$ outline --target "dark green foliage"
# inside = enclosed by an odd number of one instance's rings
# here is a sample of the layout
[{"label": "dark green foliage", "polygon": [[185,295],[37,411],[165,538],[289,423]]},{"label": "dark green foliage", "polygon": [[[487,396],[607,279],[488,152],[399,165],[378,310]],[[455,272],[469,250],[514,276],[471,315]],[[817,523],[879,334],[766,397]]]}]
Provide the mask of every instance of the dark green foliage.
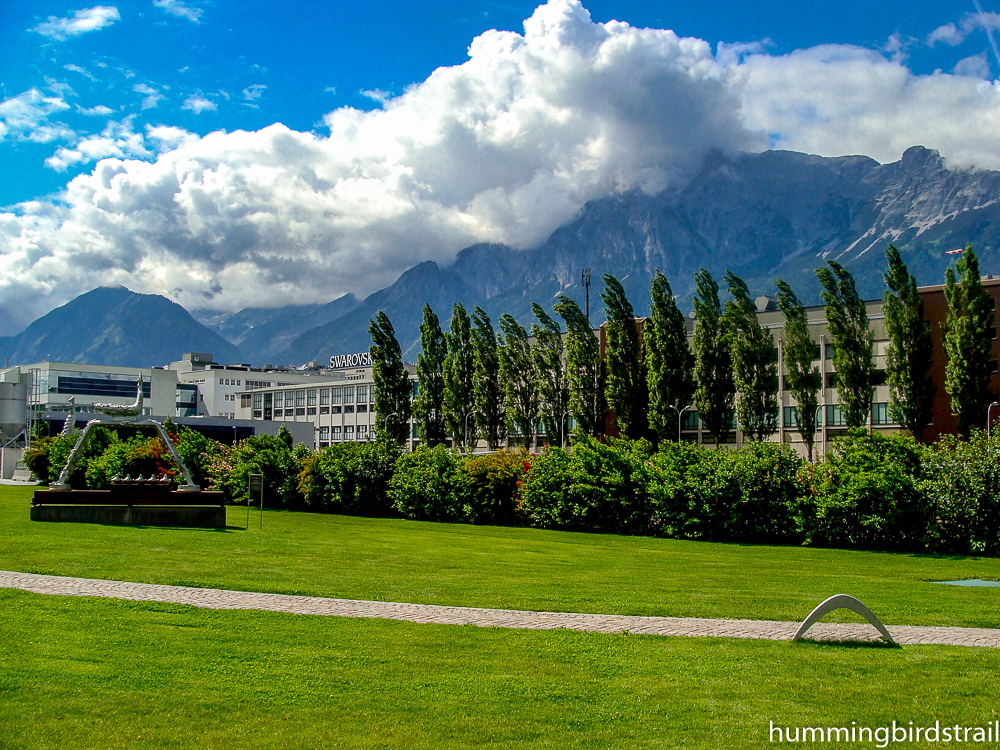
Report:
[{"label": "dark green foliage", "polygon": [[122,441],[117,433],[109,430],[109,444],[97,455],[90,457],[85,468],[86,485],[90,489],[105,489],[111,486],[113,479],[117,477],[147,478],[158,477],[165,475],[175,478],[179,474],[168,452],[159,437],[139,434],[135,434]]},{"label": "dark green foliage", "polygon": [[833,362],[837,371],[837,389],[844,420],[848,427],[860,427],[867,424],[872,405],[874,364],[873,355],[873,337],[865,304],[857,293],[853,276],[836,261],[826,261],[830,268],[820,268],[815,271],[822,288],[822,296],[826,305],[826,318],[834,349]]},{"label": "dark green foliage", "polygon": [[537,388],[542,425],[550,444],[559,445],[565,442],[569,428],[562,418],[568,410],[569,395],[566,371],[563,360],[564,351],[561,328],[557,322],[550,317],[540,305],[532,302],[532,311],[539,323],[531,325],[531,334],[536,340],[532,353],[537,379]]},{"label": "dark green foliage", "polygon": [[423,307],[423,321],[420,326],[422,351],[418,356],[416,371],[418,390],[413,409],[419,428],[421,438],[431,447],[443,443],[446,436],[446,427],[444,419],[444,387],[443,366],[447,353],[447,345],[437,317],[428,304]]},{"label": "dark green foliage", "polygon": [[746,283],[732,272],[727,272],[725,278],[732,300],[725,305],[724,326],[728,337],[733,367],[734,385],[738,395],[736,406],[737,418],[745,438],[754,441],[761,441],[774,432],[777,425],[777,354],[772,335],[759,324],[755,306]]},{"label": "dark green foliage", "polygon": [[929,530],[928,545],[931,551],[946,554],[997,556],[1000,552],[1000,437],[987,438],[983,431],[974,431],[968,442],[949,436],[923,449],[920,489],[929,503],[932,522]]},{"label": "dark green foliage", "polygon": [[474,353],[474,374],[473,379],[474,399],[477,424],[485,439],[489,450],[496,450],[506,436],[506,425],[504,411],[504,393],[500,378],[500,365],[497,339],[489,316],[482,308],[475,306],[473,314],[472,342]]},{"label": "dark green foliage", "polygon": [[677,410],[689,404],[694,394],[693,368],[694,358],[688,343],[684,318],[677,305],[667,278],[658,271],[651,282],[651,313],[643,328],[649,404],[648,419],[650,427],[661,440],[678,438],[678,418]]},{"label": "dark green foliage", "polygon": [[403,362],[400,348],[392,323],[386,314],[380,310],[369,326],[372,343],[369,350],[372,360],[372,376],[374,381],[376,421],[375,430],[379,438],[386,437],[400,445],[409,438],[409,422],[411,414],[411,390],[408,373]]},{"label": "dark green foliage", "polygon": [[717,446],[724,442],[731,429],[735,390],[733,381],[731,354],[722,316],[722,309],[718,294],[718,285],[707,270],[703,268],[695,274],[696,292],[693,300],[696,317],[693,345],[695,360],[695,400],[700,418],[705,428],[715,438]]},{"label": "dark green foliage", "polygon": [[604,391],[605,375],[604,361],[600,358],[599,342],[586,316],[574,300],[560,295],[553,310],[565,321],[567,332],[566,348],[569,391],[569,408],[577,422],[579,434],[597,436],[604,432],[605,395]]},{"label": "dark green foliage", "polygon": [[395,510],[406,518],[430,521],[463,521],[466,517],[466,507],[469,495],[468,476],[463,469],[460,456],[441,445],[433,447],[421,446],[411,453],[404,453],[397,459],[394,473],[389,483],[389,496]]},{"label": "dark green foliage", "polygon": [[[290,447],[280,436],[256,435],[230,446],[219,446],[218,452],[209,458],[206,468],[214,489],[221,490],[229,503],[244,504],[248,502],[249,475],[253,473],[262,474],[264,479],[264,501],[266,506],[301,507],[302,498],[298,490],[298,478],[304,462],[312,452],[300,444]],[[253,497],[252,503],[257,503],[259,498]]]},{"label": "dark green foliage", "polygon": [[465,515],[470,522],[477,524],[513,525],[518,523],[517,500],[519,485],[530,467],[531,456],[524,451],[503,450],[495,453],[466,457],[463,467],[468,479],[468,498]]},{"label": "dark green foliage", "polygon": [[442,369],[444,385],[444,409],[447,431],[452,436],[453,446],[462,447],[475,443],[476,423],[471,417],[474,413],[474,352],[472,338],[471,321],[462,303],[455,303],[449,333],[445,334],[447,345],[447,352]]},{"label": "dark green foliage", "polygon": [[221,447],[219,443],[188,427],[181,427],[178,432],[173,429],[167,429],[167,421],[163,424],[173,442],[178,453],[191,474],[194,483],[203,489],[207,487],[210,481],[207,471],[210,461],[219,451]]},{"label": "dark green foliage", "polygon": [[986,332],[996,321],[990,298],[981,283],[978,259],[968,244],[957,264],[958,279],[952,267],[947,268],[945,294],[948,307],[947,318],[943,326],[945,351],[947,355],[945,390],[951,397],[951,410],[958,418],[958,430],[964,436],[968,436],[973,428],[986,423],[988,407],[995,399],[989,388],[991,375],[995,368],[992,359],[992,339]]},{"label": "dark green foliage", "polygon": [[606,334],[605,361],[606,371],[605,394],[609,406],[614,412],[619,432],[626,437],[636,439],[648,436],[648,409],[649,399],[642,340],[637,326],[633,307],[627,297],[620,281],[610,274],[604,274],[603,279],[606,288],[600,293],[604,301],[607,323],[605,328]]},{"label": "dark green foliage", "polygon": [[821,376],[814,362],[819,354],[819,347],[812,339],[809,333],[807,316],[803,305],[788,283],[780,279],[775,282],[778,292],[778,301],[785,320],[783,355],[786,387],[796,402],[795,408],[799,433],[806,445],[808,459],[812,461],[817,425],[818,394],[821,386]]},{"label": "dark green foliage", "polygon": [[653,507],[651,526],[655,533],[678,538],[759,543],[786,543],[797,539],[794,509],[803,489],[797,475],[803,462],[795,453],[775,443],[756,442],[747,444],[738,451],[707,450],[694,444],[664,444],[653,457],[649,492]]},{"label": "dark green foliage", "polygon": [[524,482],[521,498],[521,511],[533,526],[542,528],[623,533],[643,533],[647,531],[650,513],[647,491],[647,464],[652,448],[649,442],[611,439],[605,444],[591,438],[582,438],[570,452],[552,447],[536,458]]},{"label": "dark green foliage", "polygon": [[915,277],[910,274],[897,249],[890,243],[886,250],[888,269],[884,275],[887,288],[883,301],[884,324],[889,343],[886,353],[886,373],[890,391],[889,416],[919,440],[929,421],[934,389],[928,373],[931,362],[932,350],[930,324],[923,319],[923,303],[920,297]]},{"label": "dark green foliage", "polygon": [[923,549],[929,522],[927,503],[918,490],[920,475],[920,457],[918,445],[912,438],[899,435],[888,437],[857,428],[835,443],[824,463],[807,466],[806,476],[810,489],[800,508],[800,524],[808,544],[858,549],[908,550],[915,551]]},{"label": "dark green foliage", "polygon": [[527,332],[511,315],[505,314],[500,317],[500,327],[503,334],[502,343],[499,349],[500,359],[500,370],[505,392],[505,412],[508,426],[511,430],[519,433],[526,448],[531,446],[535,431],[534,427],[538,414],[537,378],[531,353]]},{"label": "dark green foliage", "polygon": [[319,511],[351,515],[374,516],[392,515],[393,507],[388,495],[389,482],[393,475],[396,462],[401,454],[399,444],[394,441],[379,440],[337,443],[305,458],[298,480],[298,489],[307,508]]}]

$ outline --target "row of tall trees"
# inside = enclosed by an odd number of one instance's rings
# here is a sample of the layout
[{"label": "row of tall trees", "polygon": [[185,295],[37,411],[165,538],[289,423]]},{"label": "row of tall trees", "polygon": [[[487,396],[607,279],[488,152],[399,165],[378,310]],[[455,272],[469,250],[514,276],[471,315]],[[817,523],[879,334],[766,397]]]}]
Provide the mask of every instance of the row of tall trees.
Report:
[{"label": "row of tall trees", "polygon": [[[467,447],[483,439],[493,451],[512,433],[528,444],[540,426],[551,443],[564,443],[570,414],[583,434],[598,435],[604,430],[606,406],[611,408],[621,435],[658,441],[679,438],[682,413],[694,408],[717,444],[727,441],[737,419],[747,440],[762,441],[778,427],[779,352],[771,332],[761,326],[747,283],[730,271],[723,278],[729,299],[723,306],[718,282],[703,268],[695,275],[695,329],[691,340],[667,278],[658,270],[650,285],[650,316],[640,323],[619,279],[605,273],[602,295],[607,323],[604,358],[591,323],[575,301],[561,295],[552,309],[567,330],[541,306],[533,303],[531,333],[507,313],[499,318],[499,336],[488,314],[477,305],[471,318],[460,302],[455,304],[447,333],[432,309],[425,305],[416,371],[418,391],[413,399],[391,322],[381,311],[371,323],[378,432],[402,442],[412,410],[422,440],[433,446],[451,438],[453,445]],[[954,269],[947,270],[945,294],[948,307],[944,341],[948,360],[945,386],[963,434],[981,422],[993,397],[990,393],[992,304],[980,281],[977,257],[968,246]],[[888,345],[885,353],[890,417],[919,439],[928,423],[934,393],[928,373],[931,357],[931,334],[916,283],[894,246],[888,245],[883,309]],[[848,270],[834,260],[816,271],[822,292],[843,422],[848,427],[863,427],[871,416],[875,374],[874,342],[867,309]],[[821,375],[816,363],[822,353],[810,333],[805,307],[788,282],[776,280],[778,306],[785,320],[782,352],[785,386],[797,404],[795,422],[811,458],[817,426]]]}]

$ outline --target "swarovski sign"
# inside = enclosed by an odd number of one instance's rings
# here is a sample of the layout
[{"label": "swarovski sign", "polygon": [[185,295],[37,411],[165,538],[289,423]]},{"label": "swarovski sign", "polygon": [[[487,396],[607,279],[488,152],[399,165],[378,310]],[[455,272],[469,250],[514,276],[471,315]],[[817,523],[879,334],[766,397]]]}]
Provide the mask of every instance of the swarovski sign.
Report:
[{"label": "swarovski sign", "polygon": [[369,352],[362,352],[352,354],[330,356],[330,369],[337,369],[359,367],[372,367],[372,360]]}]

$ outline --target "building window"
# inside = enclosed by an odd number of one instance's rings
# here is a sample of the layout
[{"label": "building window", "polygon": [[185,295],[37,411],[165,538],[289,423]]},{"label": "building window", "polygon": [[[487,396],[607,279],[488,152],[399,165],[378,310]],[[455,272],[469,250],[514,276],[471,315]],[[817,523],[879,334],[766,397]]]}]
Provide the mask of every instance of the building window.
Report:
[{"label": "building window", "polygon": [[307,391],[307,406],[315,407],[317,404],[317,391],[315,389]]},{"label": "building window", "polygon": [[354,405],[346,405],[342,408],[344,408],[344,413],[347,414],[353,414],[354,412]]},{"label": "building window", "polygon": [[828,389],[836,388],[838,381],[838,373],[834,372],[827,372],[826,375],[826,380],[825,387]]},{"label": "building window", "polygon": [[345,404],[354,403],[354,387],[344,387],[343,391],[344,393],[344,397],[343,399]]},{"label": "building window", "polygon": [[339,441],[342,439],[341,434],[343,429],[339,426],[334,426],[331,428],[332,432],[332,441]]},{"label": "building window", "polygon": [[330,413],[330,407],[328,406],[321,406],[320,409],[320,413],[321,415],[325,415]]},{"label": "building window", "polygon": [[838,427],[847,425],[845,423],[840,405],[826,405],[826,425],[829,427]]},{"label": "building window", "polygon": [[262,408],[262,402],[263,394],[259,393],[255,393],[257,394],[253,394],[253,409],[258,410]]},{"label": "building window", "polygon": [[342,407],[340,406],[332,406],[331,409],[331,413],[334,414],[341,414],[342,412]]},{"label": "building window", "polygon": [[325,441],[329,441],[330,428],[325,426],[319,428],[319,439],[321,442]]},{"label": "building window", "polygon": [[366,413],[367,411],[367,404],[363,403],[358,403],[356,409],[357,407],[357,413]]},{"label": "building window", "polygon": [[275,417],[282,417],[283,415],[283,410],[279,408],[275,408],[273,413]]},{"label": "building window", "polygon": [[346,425],[344,428],[344,439],[348,441],[354,440],[354,426],[350,425]]},{"label": "building window", "polygon": [[682,417],[682,430],[691,431],[696,431],[699,427],[699,413],[695,410],[687,410]]},{"label": "building window", "polygon": [[835,346],[831,343],[827,343],[825,346],[825,359],[830,360],[834,358],[835,352]]},{"label": "building window", "polygon": [[357,403],[367,403],[368,399],[367,393],[369,388],[366,386],[357,386],[356,391],[356,399]]},{"label": "building window", "polygon": [[798,427],[798,415],[796,407],[785,406],[787,407],[783,407],[783,425],[787,428],[794,428]]},{"label": "building window", "polygon": [[[295,410],[295,416],[305,416],[305,407],[296,407]],[[286,409],[286,416],[290,410]]]},{"label": "building window", "polygon": [[305,407],[305,390],[295,391],[295,407]]},{"label": "building window", "polygon": [[889,416],[888,407],[888,403],[872,403],[872,425],[888,425],[892,423]]},{"label": "building window", "polygon": [[330,403],[330,389],[320,389],[319,395],[320,401],[320,406],[328,406]]},{"label": "building window", "polygon": [[338,387],[331,389],[331,394],[332,404],[341,404],[341,397],[342,389]]},{"label": "building window", "polygon": [[312,416],[316,415],[317,409],[316,411],[316,407],[307,407],[306,412],[307,416]]},{"label": "building window", "polygon": [[368,425],[357,425],[357,436],[358,440],[366,440],[368,436]]}]

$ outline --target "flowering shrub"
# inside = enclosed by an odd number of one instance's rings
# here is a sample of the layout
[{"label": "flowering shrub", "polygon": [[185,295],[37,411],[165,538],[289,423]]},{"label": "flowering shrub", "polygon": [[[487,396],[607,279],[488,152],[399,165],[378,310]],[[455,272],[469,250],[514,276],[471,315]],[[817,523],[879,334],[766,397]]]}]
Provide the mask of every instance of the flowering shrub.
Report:
[{"label": "flowering shrub", "polygon": [[482,524],[511,525],[518,522],[518,509],[517,498],[520,485],[530,467],[531,456],[524,450],[507,449],[495,453],[465,457],[463,467],[468,479],[468,500],[463,514],[473,523]]},{"label": "flowering shrub", "polygon": [[[298,477],[302,470],[304,461],[311,455],[311,451],[303,445],[290,446],[281,436],[257,435],[230,446],[220,446],[217,452],[207,457],[205,470],[213,489],[221,490],[228,502],[236,504],[247,504],[249,491],[249,474],[263,474],[265,506],[301,507],[303,503],[298,488]],[[254,497],[251,502],[257,502],[258,498]]]}]

